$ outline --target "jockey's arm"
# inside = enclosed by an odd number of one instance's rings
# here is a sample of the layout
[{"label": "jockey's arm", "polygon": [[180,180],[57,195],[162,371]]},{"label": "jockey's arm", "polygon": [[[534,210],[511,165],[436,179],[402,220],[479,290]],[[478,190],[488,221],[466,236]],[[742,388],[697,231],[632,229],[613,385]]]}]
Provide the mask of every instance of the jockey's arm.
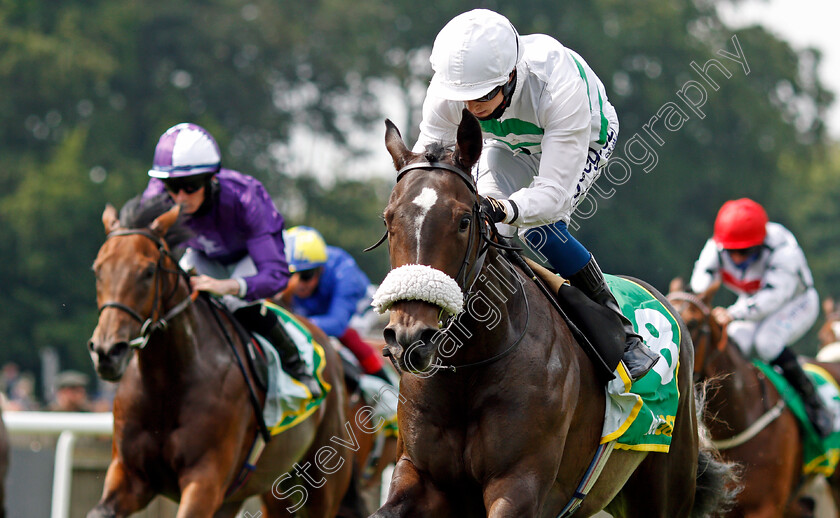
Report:
[{"label": "jockey's arm", "polygon": [[763,319],[776,311],[793,298],[800,283],[798,272],[794,267],[795,263],[784,260],[788,254],[785,250],[779,250],[771,256],[759,290],[748,297],[741,297],[727,310],[733,319],[757,321]]},{"label": "jockey's arm", "polygon": [[355,313],[359,302],[365,295],[368,281],[366,277],[358,277],[353,275],[357,267],[347,264],[340,267],[339,275],[332,286],[332,291],[327,311],[323,314],[310,316],[310,319],[328,335],[338,337],[342,336],[346,330],[352,317]]},{"label": "jockey's arm", "polygon": [[714,281],[719,278],[720,258],[716,245],[713,239],[708,239],[694,266],[689,285],[692,293],[702,293],[708,289]]},{"label": "jockey's arm", "polygon": [[584,89],[579,82],[579,87],[567,93],[553,93],[562,96],[546,107],[543,116],[548,120],[541,144],[542,151],[538,174],[532,185],[514,192],[509,198],[518,206],[519,215],[514,225],[526,228],[555,222],[570,217],[577,184],[586,164],[590,140],[591,122],[588,100]]}]

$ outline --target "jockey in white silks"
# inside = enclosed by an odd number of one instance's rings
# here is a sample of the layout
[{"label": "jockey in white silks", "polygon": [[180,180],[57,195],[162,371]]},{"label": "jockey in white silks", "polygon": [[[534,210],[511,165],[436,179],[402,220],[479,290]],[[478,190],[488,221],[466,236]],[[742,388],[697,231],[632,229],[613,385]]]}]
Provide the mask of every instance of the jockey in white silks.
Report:
[{"label": "jockey in white silks", "polygon": [[721,208],[716,219],[713,237],[707,241],[696,262],[691,279],[691,290],[696,293],[704,292],[714,281],[720,279],[724,285],[738,295],[736,302],[727,308],[719,307],[713,309],[713,316],[722,325],[726,325],[729,337],[748,355],[754,350],[761,359],[780,368],[788,381],[802,395],[808,415],[818,433],[826,437],[832,430],[832,419],[817,394],[813,384],[804,372],[790,346],[805,334],[815,322],[819,312],[819,299],[804,253],[791,232],[780,224],[769,222],[764,207],[752,200],[743,198],[726,202]]},{"label": "jockey in white silks", "polygon": [[455,17],[437,34],[430,59],[434,74],[424,103],[420,134],[413,151],[422,152],[431,142],[453,143],[464,107],[479,119],[486,142],[477,166],[477,187],[483,209],[504,236],[512,236],[515,231],[557,271],[591,299],[617,313],[626,334],[622,362],[631,379],[639,379],[654,366],[660,355],[647,349],[620,310],[593,255],[567,231],[571,215],[599,175],[614,148],[618,132],[618,118],[603,85],[583,58],[550,36],[539,34],[520,36],[507,18],[490,10],[476,9]]}]

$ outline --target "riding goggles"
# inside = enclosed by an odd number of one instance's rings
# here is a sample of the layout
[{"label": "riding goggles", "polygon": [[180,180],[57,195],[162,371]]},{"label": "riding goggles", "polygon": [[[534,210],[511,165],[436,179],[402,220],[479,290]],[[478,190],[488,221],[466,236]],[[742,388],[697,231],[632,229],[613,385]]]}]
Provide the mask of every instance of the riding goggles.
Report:
[{"label": "riding goggles", "polygon": [[310,269],[297,272],[299,276],[299,281],[307,282],[314,278],[318,272],[319,268]]},{"label": "riding goggles", "polygon": [[206,179],[203,174],[198,176],[195,176],[179,178],[173,178],[163,179],[166,190],[172,194],[176,194],[182,190],[188,194],[192,194],[196,192],[200,189],[205,186]]},{"label": "riding goggles", "polygon": [[479,98],[473,100],[473,102],[487,102],[493,100],[502,90],[506,83],[499,85],[493,89],[487,94]]}]

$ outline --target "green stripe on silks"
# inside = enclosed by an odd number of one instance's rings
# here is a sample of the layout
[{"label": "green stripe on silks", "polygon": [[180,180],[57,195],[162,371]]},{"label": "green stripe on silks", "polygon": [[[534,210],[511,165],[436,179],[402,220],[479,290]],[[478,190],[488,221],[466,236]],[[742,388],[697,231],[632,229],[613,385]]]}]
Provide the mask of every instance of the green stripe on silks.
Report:
[{"label": "green stripe on silks", "polygon": [[[596,85],[596,90],[598,93],[599,108],[600,116],[600,123],[599,138],[596,142],[601,145],[605,144],[606,141],[609,122],[604,113],[603,108],[603,100],[599,90],[598,90]],[[589,83],[585,72],[581,64],[577,59],[570,55],[577,66],[580,75],[587,87],[587,94],[590,107],[592,103],[589,91]]]},{"label": "green stripe on silks", "polygon": [[650,349],[659,353],[661,358],[651,371],[631,385],[629,378],[621,365],[616,371],[617,377],[607,385],[607,407],[601,444],[616,440],[616,448],[642,451],[669,452],[679,399],[677,377],[679,369],[679,346],[681,339],[681,330],[674,315],[643,286],[631,280],[611,275],[605,275],[608,284],[626,317],[633,323],[634,328]]},{"label": "green stripe on silks", "polygon": [[[803,432],[803,475],[818,473],[830,477],[834,472],[840,459],[840,432],[836,431],[824,439],[817,434],[807,416],[804,404],[799,394],[780,373],[768,364],[758,360],[753,360],[753,364],[770,380],[777,389],[788,406],[796,417]],[[815,383],[819,394],[824,403],[836,416],[840,410],[840,394],[836,381],[823,369],[815,365],[806,364],[802,367],[811,379]]]},{"label": "green stripe on silks", "polygon": [[303,402],[299,408],[290,412],[284,412],[278,422],[272,426],[268,423],[271,434],[276,435],[301,423],[313,413],[324,401],[332,387],[323,377],[323,373],[326,366],[325,352],[321,344],[315,341],[312,335],[306,326],[285,309],[279,306],[267,302],[263,304],[271,310],[280,318],[284,325],[291,324],[306,337],[313,348],[313,376],[317,379],[322,391],[322,396],[315,399],[311,398]]}]

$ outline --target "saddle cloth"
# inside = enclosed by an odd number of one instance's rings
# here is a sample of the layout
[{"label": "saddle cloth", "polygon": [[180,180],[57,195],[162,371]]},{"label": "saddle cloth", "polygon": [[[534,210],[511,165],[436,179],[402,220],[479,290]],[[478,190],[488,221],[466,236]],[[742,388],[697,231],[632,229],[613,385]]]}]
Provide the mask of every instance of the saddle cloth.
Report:
[{"label": "saddle cloth", "polygon": [[316,342],[307,328],[290,313],[281,307],[265,301],[265,306],[277,315],[288,334],[298,347],[300,354],[308,369],[318,381],[322,391],[322,396],[314,400],[306,387],[282,370],[279,355],[274,347],[265,338],[254,334],[265,354],[268,367],[268,378],[265,402],[263,412],[265,423],[272,435],[276,435],[302,422],[314,412],[321,405],[331,389],[331,385],[326,382],[323,375],[326,364],[325,352],[321,344]]},{"label": "saddle cloth", "polygon": [[834,416],[834,432],[826,438],[822,438],[815,432],[805,411],[805,407],[799,394],[778,371],[769,365],[759,360],[753,360],[753,364],[769,379],[777,389],[787,405],[798,420],[803,437],[803,475],[822,474],[828,477],[833,474],[840,460],[840,400],[840,388],[837,381],[825,370],[819,366],[807,363],[802,366],[805,371],[817,388],[817,391],[825,406]]},{"label": "saddle cloth", "polygon": [[632,383],[621,363],[616,370],[616,377],[605,386],[607,400],[601,444],[616,441],[615,448],[642,451],[669,452],[679,400],[677,378],[679,367],[679,347],[681,340],[681,330],[677,320],[667,307],[644,287],[631,279],[605,274],[605,278],[623,313],[633,324],[635,330],[651,350],[662,357],[644,377]]},{"label": "saddle cloth", "polygon": [[[681,331],[676,319],[665,306],[644,287],[630,279],[605,274],[605,278],[623,313],[633,324],[635,330],[651,350],[658,353],[662,358],[643,378],[632,383],[622,364],[615,369],[613,379],[606,384],[606,406],[601,445],[616,440],[615,448],[642,451],[669,452],[670,445],[679,399],[679,391],[676,383],[679,366],[679,346],[681,339]],[[557,293],[564,280],[538,264],[526,258],[528,264],[541,279],[545,281],[552,293]]]}]

